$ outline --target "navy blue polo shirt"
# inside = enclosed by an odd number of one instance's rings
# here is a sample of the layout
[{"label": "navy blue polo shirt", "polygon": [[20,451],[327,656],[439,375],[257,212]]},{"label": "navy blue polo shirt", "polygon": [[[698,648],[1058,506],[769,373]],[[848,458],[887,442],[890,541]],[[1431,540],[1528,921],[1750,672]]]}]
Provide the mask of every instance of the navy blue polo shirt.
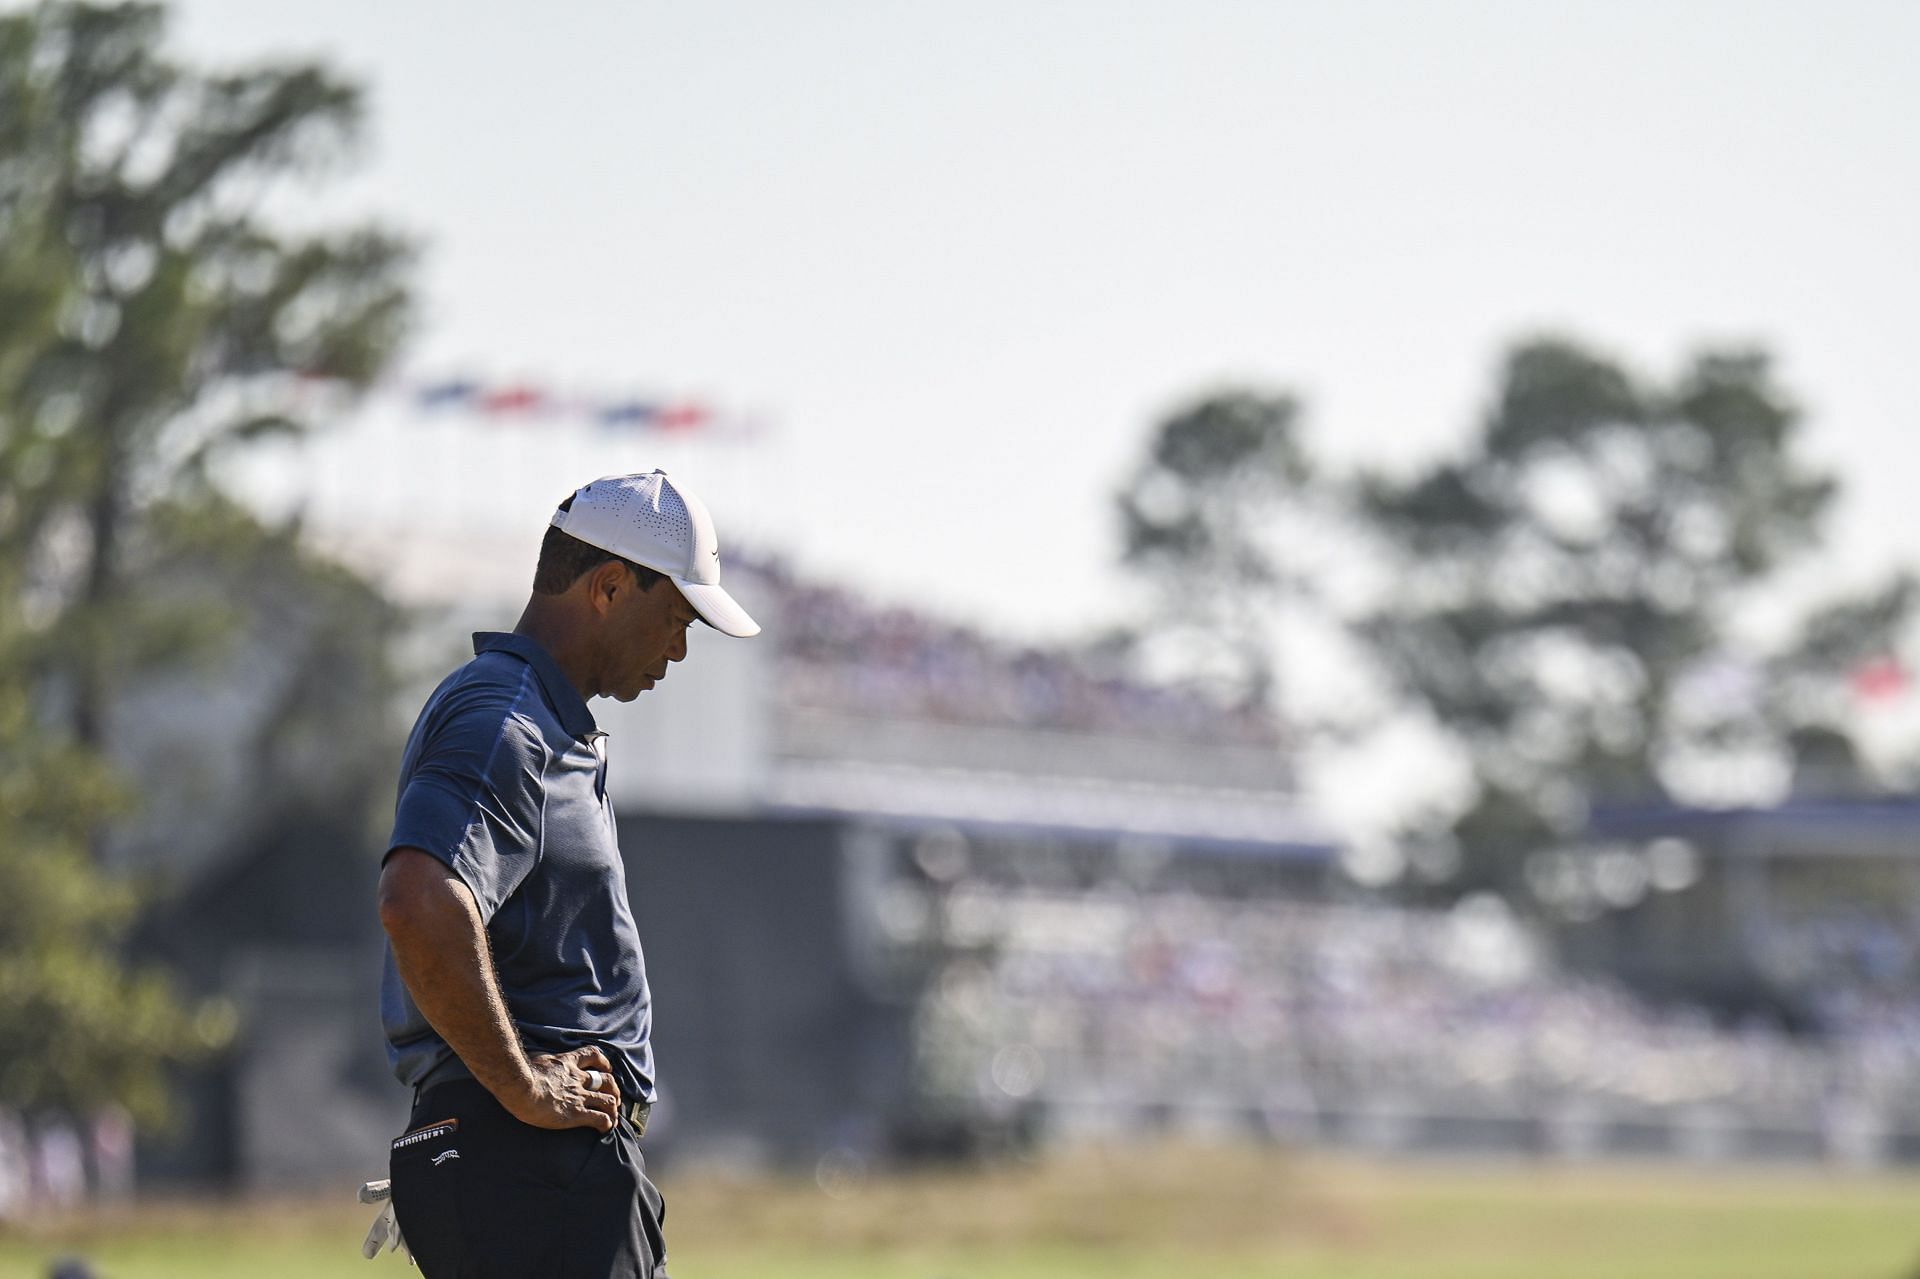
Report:
[{"label": "navy blue polo shirt", "polygon": [[[447,864],[471,890],[484,919],[501,994],[527,1051],[549,1053],[598,1043],[612,1062],[624,1097],[653,1100],[650,995],[605,780],[604,739],[584,701],[543,647],[517,634],[477,633],[474,659],[442,681],[422,710],[404,750],[390,850],[416,847]],[[416,1087],[467,1073],[445,1041],[427,1024],[398,976],[390,944],[386,952],[381,1004],[391,1064],[400,1081]]]}]

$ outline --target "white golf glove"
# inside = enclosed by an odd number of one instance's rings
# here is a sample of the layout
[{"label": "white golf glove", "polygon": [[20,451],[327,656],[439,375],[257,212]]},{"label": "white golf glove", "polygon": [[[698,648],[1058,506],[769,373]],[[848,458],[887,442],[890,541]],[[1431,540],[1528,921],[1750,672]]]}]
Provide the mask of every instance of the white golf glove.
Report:
[{"label": "white golf glove", "polygon": [[398,1225],[390,1195],[390,1183],[387,1179],[363,1183],[358,1196],[362,1203],[382,1202],[383,1206],[373,1223],[362,1245],[361,1251],[364,1258],[372,1261],[383,1249],[388,1251],[401,1250],[412,1261],[411,1253],[406,1247]]}]

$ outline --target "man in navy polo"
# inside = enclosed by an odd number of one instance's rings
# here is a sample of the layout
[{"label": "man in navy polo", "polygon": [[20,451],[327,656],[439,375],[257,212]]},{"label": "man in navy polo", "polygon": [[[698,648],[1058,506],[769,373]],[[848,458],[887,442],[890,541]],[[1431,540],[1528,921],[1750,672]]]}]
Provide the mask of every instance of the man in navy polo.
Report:
[{"label": "man in navy polo", "polygon": [[409,1130],[393,1143],[390,1167],[394,1212],[410,1249],[427,1277],[664,1277],[663,1201],[645,1174],[639,1143],[654,1094],[650,997],[606,784],[605,739],[586,703],[595,695],[632,701],[686,656],[686,628],[699,619],[732,636],[752,636],[760,628],[720,586],[718,549],[710,517],[697,496],[657,472],[595,480],[556,510],[542,546],[531,598],[513,632],[476,634],[474,659],[446,678],[427,702],[404,749],[394,827],[379,884],[379,914],[389,940],[381,1008],[394,1072],[415,1094]]}]

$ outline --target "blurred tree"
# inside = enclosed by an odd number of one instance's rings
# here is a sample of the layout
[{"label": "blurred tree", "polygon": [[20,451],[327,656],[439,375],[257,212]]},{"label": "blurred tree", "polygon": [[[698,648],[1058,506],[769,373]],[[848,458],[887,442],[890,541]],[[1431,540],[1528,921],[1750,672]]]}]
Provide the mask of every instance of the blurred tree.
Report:
[{"label": "blurred tree", "polygon": [[0,679],[0,1105],[26,1110],[58,1108],[85,1115],[111,1100],[125,1104],[141,1122],[153,1123],[166,1115],[166,1075],[155,1067],[187,1061],[222,1043],[232,1030],[231,1011],[218,999],[185,1006],[165,977],[154,971],[129,971],[118,957],[135,913],[136,897],[128,884],[103,877],[88,854],[87,836],[102,814],[122,808],[126,797],[94,754],[47,739],[22,683]]},{"label": "blurred tree", "polygon": [[128,537],[144,501],[205,482],[207,462],[233,442],[303,427],[290,389],[297,378],[362,387],[381,369],[405,322],[407,245],[373,228],[299,236],[270,226],[258,208],[291,177],[313,172],[353,143],[361,117],[359,92],[313,65],[293,64],[218,75],[183,66],[162,53],[163,10],[151,4],[96,5],[59,2],[0,17],[0,239],[8,243],[0,298],[25,303],[0,321],[0,360],[13,369],[0,435],[10,492],[0,511],[0,552],[45,592],[64,639],[52,652],[68,682],[68,714],[81,744],[99,745],[114,680],[134,656],[120,620]]},{"label": "blurred tree", "polygon": [[[161,6],[54,2],[0,15],[0,1105],[88,1108],[118,1099],[153,1119],[165,1100],[159,1066],[218,1041],[227,1027],[218,1003],[186,1008],[157,974],[128,969],[123,942],[134,917],[133,887],[97,865],[107,823],[138,808],[142,778],[109,768],[112,713],[138,681],[158,679],[242,641],[245,623],[288,594],[357,601],[370,592],[327,590],[330,571],[279,551],[290,535],[264,528],[223,501],[211,483],[210,463],[235,443],[305,427],[312,385],[348,391],[368,385],[387,361],[405,323],[407,245],[375,229],[295,234],[261,213],[292,177],[314,173],[351,148],[360,120],[359,92],[314,65],[264,66],[228,75],[184,66],[164,54]],[[315,715],[354,727],[368,714],[364,680],[321,687],[316,665],[296,663],[262,742],[270,748],[312,736]],[[374,661],[392,626],[373,625],[350,643],[316,644],[317,661]],[[248,761],[259,781],[303,784],[272,749]],[[327,627],[268,634],[292,653]],[[372,605],[339,619],[383,618]]]},{"label": "blurred tree", "polygon": [[1913,583],[1902,577],[1865,599],[1837,602],[1814,615],[1789,642],[1761,651],[1734,626],[1743,609],[1780,569],[1815,545],[1837,484],[1795,455],[1799,416],[1758,352],[1711,352],[1696,358],[1671,387],[1648,386],[1614,363],[1564,340],[1523,342],[1508,354],[1493,409],[1464,452],[1402,483],[1372,480],[1360,504],[1394,565],[1393,584],[1362,630],[1403,691],[1429,711],[1471,762],[1478,793],[1453,830],[1463,861],[1457,886],[1518,890],[1523,857],[1580,829],[1594,800],[1754,799],[1792,766],[1796,747],[1837,759],[1849,676],[1866,660],[1888,652],[1913,605]]},{"label": "blurred tree", "polygon": [[1147,627],[1127,637],[1129,644],[1171,650],[1170,665],[1200,677],[1234,704],[1267,707],[1275,697],[1274,615],[1289,597],[1311,588],[1278,542],[1277,529],[1289,510],[1303,506],[1313,477],[1308,457],[1297,438],[1298,405],[1290,396],[1231,390],[1205,398],[1168,418],[1154,432],[1145,457],[1115,499],[1123,538],[1123,563],[1151,585],[1156,601]]},{"label": "blurred tree", "polygon": [[[267,528],[236,504],[212,494],[189,505],[165,503],[150,511],[128,566],[146,587],[199,617],[213,634],[196,642],[192,658],[147,672],[114,705],[114,758],[142,787],[140,810],[117,826],[112,843],[114,864],[164,869],[176,878],[197,878],[297,847],[310,853],[311,872],[361,900],[370,886],[346,860],[383,836],[391,794],[397,676],[391,655],[408,619],[401,609],[350,570],[309,551],[295,527]],[[315,940],[341,918],[324,912],[307,926],[284,926],[278,935]],[[223,944],[255,933],[247,919],[224,922]],[[344,914],[377,931],[371,914],[349,906]],[[290,904],[296,912],[314,904],[311,898]],[[259,913],[281,908],[262,900]]]}]

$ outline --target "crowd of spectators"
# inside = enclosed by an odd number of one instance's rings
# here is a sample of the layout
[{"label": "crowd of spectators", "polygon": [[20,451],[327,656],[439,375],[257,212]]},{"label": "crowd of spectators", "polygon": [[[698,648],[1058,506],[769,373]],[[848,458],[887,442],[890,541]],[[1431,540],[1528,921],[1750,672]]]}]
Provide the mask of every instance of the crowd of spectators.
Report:
[{"label": "crowd of spectators", "polygon": [[133,1181],[133,1128],[127,1113],[109,1105],[95,1114],[85,1126],[59,1115],[40,1116],[31,1123],[0,1106],[0,1225],[31,1220],[38,1214],[75,1208],[88,1198],[117,1202],[131,1196]]},{"label": "crowd of spectators", "polygon": [[779,674],[775,691],[784,706],[870,717],[1006,726],[1268,747],[1280,742],[1275,719],[1262,707],[1226,707],[1198,690],[1157,685],[1129,677],[1119,645],[1033,647],[998,640],[977,629],[908,609],[879,606],[848,590],[803,582],[774,561],[746,557],[740,571],[753,577],[762,597],[771,596],[779,621]]},{"label": "crowd of spectators", "polygon": [[[1757,1019],[1731,1023],[1697,1007],[1652,1006],[1617,984],[1560,971],[1510,918],[1330,904],[1112,884],[1061,888],[965,875],[942,883],[899,884],[885,914],[907,924],[896,941],[932,959],[916,1028],[922,1084],[931,1094],[980,1100],[1167,1106],[1210,1104],[1261,1111],[1347,1111],[1391,1105],[1439,1115],[1592,1116],[1659,1125],[1686,1114],[1784,1129],[1818,1129],[1838,1113],[1920,1135],[1920,933],[1905,920],[1855,911],[1783,932],[1777,959],[1800,974],[1815,1014],[1813,1031]],[[806,583],[769,560],[747,562],[780,615],[779,700],[788,709],[887,719],[1001,726],[1266,748],[1282,744],[1276,721],[1262,709],[1225,706],[1196,691],[1130,679],[1123,645],[1024,647],[924,613],[878,606],[847,590]]]},{"label": "crowd of spectators", "polygon": [[1700,1008],[1652,1007],[1615,984],[1561,971],[1525,929],[1488,901],[1457,912],[1204,896],[1175,889],[1062,891],[964,879],[931,889],[932,975],[916,1029],[923,1084],[931,1094],[1001,1105],[1010,1097],[1045,1105],[1237,1109],[1252,1114],[1354,1115],[1389,1108],[1416,1115],[1553,1122],[1570,1118],[1658,1127],[1711,1121],[1755,1129],[1820,1131],[1839,1117],[1868,1120],[1888,1132],[1920,1133],[1920,1000],[1890,996],[1824,1035],[1793,1034],[1773,1022],[1722,1023]]}]

